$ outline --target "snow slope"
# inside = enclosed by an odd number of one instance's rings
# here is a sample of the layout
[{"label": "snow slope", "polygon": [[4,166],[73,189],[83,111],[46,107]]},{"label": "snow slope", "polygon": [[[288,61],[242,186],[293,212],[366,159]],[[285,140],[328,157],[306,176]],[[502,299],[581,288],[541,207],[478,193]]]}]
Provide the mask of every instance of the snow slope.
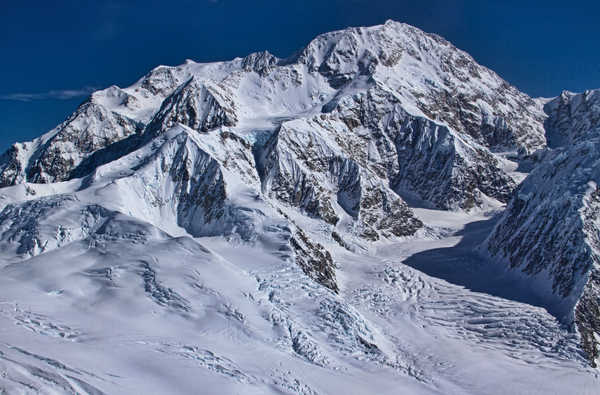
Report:
[{"label": "snow slope", "polygon": [[296,264],[277,255],[284,243],[275,230],[258,246],[219,237],[172,237],[149,224],[123,214],[95,209],[83,202],[72,210],[84,217],[95,216],[84,239],[74,235],[68,244],[32,257],[4,259],[0,312],[3,343],[0,358],[3,370],[2,387],[10,393],[29,392],[129,393],[197,392],[200,385],[205,393],[377,393],[463,394],[524,392],[533,393],[566,393],[577,387],[579,394],[595,393],[599,382],[586,366],[575,335],[559,325],[555,318],[541,308],[474,291],[425,274],[402,263],[406,258],[456,245],[464,223],[474,218],[424,211],[423,221],[446,219],[454,225],[452,229],[428,222],[432,229],[445,229],[449,236],[381,245],[372,255],[351,253],[330,241],[327,246],[340,263],[338,274],[341,290],[339,296],[306,277]]}]

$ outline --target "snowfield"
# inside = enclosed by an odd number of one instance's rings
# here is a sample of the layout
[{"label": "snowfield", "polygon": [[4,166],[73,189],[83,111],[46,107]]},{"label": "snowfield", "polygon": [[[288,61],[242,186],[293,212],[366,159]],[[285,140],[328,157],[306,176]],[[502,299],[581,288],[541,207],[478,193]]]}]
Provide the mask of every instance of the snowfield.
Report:
[{"label": "snowfield", "polygon": [[[95,93],[59,126],[34,141],[16,144],[0,158],[0,393],[14,394],[168,394],[600,394],[600,379],[594,366],[600,341],[597,269],[598,244],[596,158],[598,139],[582,142],[597,125],[597,93],[565,94],[554,100],[531,99],[440,37],[391,21],[381,26],[348,29],[319,36],[295,56],[281,60],[264,51],[226,62],[157,67],[127,89],[114,86]],[[531,259],[539,270],[520,270],[542,242],[548,259]],[[557,225],[550,230],[536,214],[542,207]],[[564,141],[577,142],[572,150],[561,145]],[[581,257],[565,264],[563,256]]]},{"label": "snowfield", "polygon": [[[490,222],[490,218],[420,210],[423,220],[444,236],[379,245],[374,253],[351,253],[330,244],[339,265],[338,274],[342,290],[339,296],[310,280],[293,263],[275,257],[270,249],[277,244],[276,238],[261,246],[250,247],[220,238],[170,237],[150,225],[120,214],[108,221],[94,237],[25,260],[6,263],[0,280],[3,298],[0,305],[2,386],[8,393],[239,393],[330,393],[501,394],[520,393],[543,394],[596,394],[599,383],[596,371],[587,367],[576,337],[543,308],[494,295],[494,288],[484,294],[488,274],[497,270],[471,256],[466,245],[481,236],[479,222]],[[469,287],[424,274],[450,265],[472,279]],[[527,298],[525,289],[517,297]]]}]

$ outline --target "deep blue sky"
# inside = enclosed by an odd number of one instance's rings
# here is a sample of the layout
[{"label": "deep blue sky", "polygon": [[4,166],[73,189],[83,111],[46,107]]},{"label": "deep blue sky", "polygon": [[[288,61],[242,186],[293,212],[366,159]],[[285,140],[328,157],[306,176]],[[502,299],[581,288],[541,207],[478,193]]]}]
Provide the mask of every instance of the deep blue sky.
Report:
[{"label": "deep blue sky", "polygon": [[317,34],[350,26],[381,24],[387,19],[398,20],[441,35],[468,52],[480,63],[493,69],[511,83],[532,96],[556,96],[564,89],[576,91],[600,87],[600,53],[597,34],[600,17],[600,1],[456,0],[226,0],[58,1],[2,1],[0,15],[0,151],[16,140],[30,139],[52,128],[72,112],[92,88],[103,88],[113,84],[126,87],[158,64],[176,65],[188,58],[198,61],[226,60],[265,48],[280,57],[286,57],[305,45]]}]

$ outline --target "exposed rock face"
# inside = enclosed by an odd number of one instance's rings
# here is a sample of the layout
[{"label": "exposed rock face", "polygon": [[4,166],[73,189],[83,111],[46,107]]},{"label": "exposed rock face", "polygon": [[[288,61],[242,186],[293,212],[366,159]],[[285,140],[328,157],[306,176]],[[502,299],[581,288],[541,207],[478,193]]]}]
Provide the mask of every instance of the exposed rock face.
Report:
[{"label": "exposed rock face", "polygon": [[223,126],[235,126],[237,119],[235,112],[235,106],[231,98],[231,93],[218,85],[208,82],[203,83],[196,81],[193,77],[166,99],[153,120],[149,125],[148,129],[153,131],[169,129],[179,123],[198,131],[205,132]]},{"label": "exposed rock face", "polygon": [[551,147],[557,147],[567,145],[598,131],[600,124],[600,90],[591,90],[580,94],[576,94],[564,91],[561,95],[545,104],[544,109],[548,115],[545,125],[549,137],[548,142]]},{"label": "exposed rock face", "polygon": [[150,160],[147,164],[145,162],[139,169],[148,176],[148,180],[167,174],[172,184],[171,191],[157,189],[169,184],[166,182],[157,184],[156,197],[157,204],[167,204],[165,200],[170,199],[176,204],[177,222],[191,234],[195,236],[207,235],[206,228],[219,227],[220,221],[224,223],[226,196],[225,186],[222,172],[217,161],[201,149],[186,133],[182,132],[181,134],[172,139],[167,140],[164,145]]},{"label": "exposed rock face", "polygon": [[359,162],[357,153],[348,150],[348,146],[339,144],[341,133],[348,132],[343,123],[335,120],[331,123],[319,116],[311,120],[284,122],[268,143],[261,159],[262,187],[265,193],[291,205],[299,207],[310,216],[321,219],[335,226],[342,216],[350,217],[355,223],[357,233],[370,240],[378,240],[381,232],[389,236],[406,236],[412,234],[423,225],[412,214],[402,199],[386,186],[385,177],[380,177],[368,167],[368,163],[363,161],[364,169]]},{"label": "exposed rock face", "polygon": [[248,71],[252,71],[257,73],[262,76],[266,76],[279,63],[279,59],[267,51],[260,52],[254,53],[245,57],[242,62],[242,66],[243,70]]},{"label": "exposed rock face", "polygon": [[77,111],[62,124],[44,136],[30,143],[14,145],[8,153],[2,157],[6,159],[1,163],[0,185],[6,186],[21,182],[28,182],[47,183],[68,180],[71,172],[86,158],[95,152],[141,131],[141,126],[133,120],[105,108],[91,101],[87,101],[79,107]]},{"label": "exposed rock face", "polygon": [[0,186],[4,186],[15,185],[24,182],[26,177],[23,165],[26,160],[22,157],[27,154],[28,148],[27,143],[14,143],[0,158]]},{"label": "exposed rock face", "polygon": [[[549,308],[567,324],[575,324],[581,336],[583,347],[593,364],[598,364],[600,326],[599,315],[600,225],[600,139],[594,131],[599,125],[593,121],[596,117],[580,107],[598,93],[588,93],[581,95],[563,95],[547,105],[550,110],[550,133],[562,133],[566,145],[546,154],[544,159],[518,188],[505,213],[484,246],[495,259],[509,264],[511,268],[528,276]],[[584,127],[591,128],[590,133],[584,133]],[[565,120],[566,116],[572,117],[570,123]],[[567,125],[572,125],[573,129],[568,129]]]},{"label": "exposed rock face", "polygon": [[335,265],[331,255],[321,244],[311,241],[303,231],[298,229],[295,236],[290,239],[290,244],[294,253],[296,258],[296,262],[304,272],[307,275],[320,284],[330,289],[335,292],[339,292],[339,287],[336,281],[335,270]]},{"label": "exposed rock face", "polygon": [[[435,207],[446,209],[460,208],[469,209],[483,204],[483,195],[506,203],[516,184],[500,167],[499,160],[490,150],[474,141],[470,136],[458,133],[444,125],[436,123],[424,117],[411,115],[404,110],[399,98],[394,94],[381,87],[374,87],[363,93],[344,98],[336,102],[331,114],[344,122],[350,131],[356,131],[366,142],[356,141],[352,148],[355,156],[370,164],[375,171],[386,176],[394,191],[415,196]],[[357,154],[357,149],[363,152]]]},{"label": "exposed rock face", "polygon": [[165,97],[171,94],[174,88],[180,84],[180,80],[172,67],[159,66],[153,70],[142,79],[140,86],[151,94],[154,95],[159,95]]}]

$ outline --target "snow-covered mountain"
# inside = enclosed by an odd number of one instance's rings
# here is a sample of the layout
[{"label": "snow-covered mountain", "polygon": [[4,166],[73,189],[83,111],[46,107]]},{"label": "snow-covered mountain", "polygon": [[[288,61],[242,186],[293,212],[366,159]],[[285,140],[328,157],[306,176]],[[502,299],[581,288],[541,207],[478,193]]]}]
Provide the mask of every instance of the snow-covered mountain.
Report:
[{"label": "snow-covered mountain", "polygon": [[[127,392],[197,392],[199,386],[218,393],[396,393],[399,387],[410,393],[475,393],[539,389],[541,393],[579,388],[592,394],[598,384],[586,364],[591,332],[570,330],[545,309],[493,291],[481,293],[481,283],[461,284],[449,277],[424,274],[437,257],[457,264],[453,271],[471,280],[490,277],[486,265],[471,252],[484,234],[476,224],[490,222],[489,213],[511,200],[506,216],[514,210],[513,192],[532,163],[541,163],[518,190],[518,196],[553,167],[555,136],[579,136],[562,117],[573,114],[569,93],[549,103],[528,97],[440,37],[389,20],[385,25],[324,33],[287,60],[262,51],[226,62],[202,64],[191,61],[176,67],[159,66],[128,88],[112,87],[96,92],[59,126],[31,142],[17,143],[0,158],[0,315],[4,349],[0,348],[1,384],[8,392],[122,393]],[[512,234],[528,213],[517,213],[518,220],[502,220],[486,244],[498,260],[504,259],[492,247],[501,233]],[[576,305],[580,283],[556,295],[557,303]],[[580,254],[582,260],[568,261],[576,270],[594,257]],[[583,110],[582,130],[594,119],[592,110]],[[569,265],[544,261],[552,270],[569,271]],[[587,238],[598,227],[585,224]],[[593,193],[582,198],[585,206],[594,199]]]},{"label": "snow-covered mountain", "polygon": [[[229,131],[253,143],[259,131],[263,137],[292,121],[311,122],[310,128],[328,138],[342,141],[362,167],[368,167],[394,188],[395,192],[419,198],[434,208],[470,208],[483,205],[487,197],[506,202],[514,184],[506,170],[506,161],[493,153],[510,152],[521,158],[546,145],[542,124],[544,114],[540,104],[523,94],[443,39],[403,24],[389,22],[382,26],[351,29],[320,35],[294,57],[282,61],[264,51],[228,62],[208,64],[187,63],[177,67],[159,67],[125,90],[114,86],[96,93],[60,126],[35,141],[14,146],[2,160],[2,186],[23,182],[55,182],[82,176],[81,165],[95,153],[133,135],[155,136],[179,123],[204,133],[217,129]],[[411,175],[423,173],[424,168],[431,168],[429,182]]]},{"label": "snow-covered mountain", "polygon": [[555,149],[546,153],[543,160],[518,188],[505,213],[484,246],[493,257],[508,264],[516,271],[530,277],[530,281],[548,307],[565,323],[576,326],[582,337],[583,348],[596,366],[600,357],[600,227],[599,219],[600,211],[600,140],[600,91],[596,90],[578,94],[564,93],[545,105],[548,116],[546,122],[550,143]]}]

